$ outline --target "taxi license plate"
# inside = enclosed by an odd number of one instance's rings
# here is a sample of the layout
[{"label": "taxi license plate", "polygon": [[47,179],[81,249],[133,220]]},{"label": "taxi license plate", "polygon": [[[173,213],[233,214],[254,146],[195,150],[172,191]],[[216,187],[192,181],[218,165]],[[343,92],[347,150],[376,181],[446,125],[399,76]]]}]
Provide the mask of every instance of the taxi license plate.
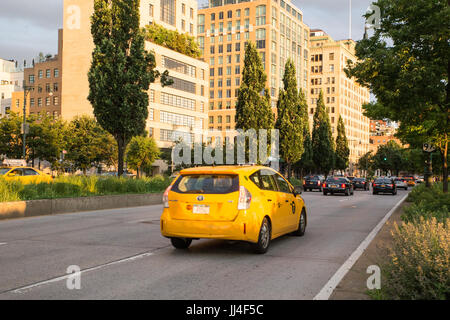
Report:
[{"label": "taxi license plate", "polygon": [[193,208],[193,213],[196,214],[209,214],[210,212],[210,206],[206,205],[194,205]]}]

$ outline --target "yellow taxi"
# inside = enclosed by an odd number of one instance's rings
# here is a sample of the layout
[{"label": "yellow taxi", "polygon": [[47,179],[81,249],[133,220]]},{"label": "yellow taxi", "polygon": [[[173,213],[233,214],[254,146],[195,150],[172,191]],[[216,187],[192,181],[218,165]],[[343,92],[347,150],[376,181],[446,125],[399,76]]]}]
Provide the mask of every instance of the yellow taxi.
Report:
[{"label": "yellow taxi", "polygon": [[163,236],[170,239],[173,246],[178,249],[187,249],[193,240],[204,239],[219,239],[245,241],[251,243],[257,253],[266,253],[272,240],[286,234],[301,236],[305,234],[307,222],[307,216],[305,204],[300,195],[301,191],[300,187],[295,188],[280,174],[271,168],[260,166],[218,166],[216,167],[199,167],[182,170],[179,175],[166,190],[163,196],[164,207],[160,222],[161,232]]},{"label": "yellow taxi", "polygon": [[52,181],[52,177],[46,174],[39,170],[35,169],[31,167],[0,167],[0,177],[1,177],[7,180],[16,180],[22,182],[23,184],[40,183],[48,183]]}]

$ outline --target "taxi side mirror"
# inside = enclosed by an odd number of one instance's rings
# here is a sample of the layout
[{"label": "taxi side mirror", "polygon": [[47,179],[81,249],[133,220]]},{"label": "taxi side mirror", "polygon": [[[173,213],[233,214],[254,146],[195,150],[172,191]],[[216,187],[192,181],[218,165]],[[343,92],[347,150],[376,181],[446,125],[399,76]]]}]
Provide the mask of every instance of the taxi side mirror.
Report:
[{"label": "taxi side mirror", "polygon": [[294,189],[294,194],[297,195],[301,195],[303,191],[303,188],[300,186],[295,186]]}]

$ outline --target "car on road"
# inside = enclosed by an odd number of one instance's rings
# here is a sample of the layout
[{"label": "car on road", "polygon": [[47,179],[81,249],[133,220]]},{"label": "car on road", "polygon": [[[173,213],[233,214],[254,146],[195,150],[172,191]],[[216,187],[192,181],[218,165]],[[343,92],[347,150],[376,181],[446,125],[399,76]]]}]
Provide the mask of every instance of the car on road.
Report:
[{"label": "car on road", "polygon": [[364,178],[354,178],[352,182],[353,184],[354,190],[358,189],[369,190],[370,186],[370,183]]},{"label": "car on road", "polygon": [[379,178],[374,181],[373,186],[373,194],[376,195],[379,193],[391,193],[394,195],[398,194],[397,193],[397,188],[394,180],[390,178]]},{"label": "car on road", "polygon": [[401,178],[406,181],[406,182],[408,186],[414,187],[416,183],[415,180],[417,180],[413,177],[415,176],[406,176]]},{"label": "car on road", "polygon": [[343,193],[347,196],[355,194],[354,193],[354,188],[352,182],[348,179],[344,177],[334,176],[332,176],[327,178],[323,185],[323,194],[326,195],[329,193],[332,195],[336,193]]},{"label": "car on road", "polygon": [[195,239],[216,239],[245,241],[251,243],[257,253],[266,253],[272,240],[286,234],[292,234],[298,236],[304,236],[307,224],[307,216],[305,204],[301,196],[301,187],[294,188],[281,174],[271,168],[260,166],[219,166],[215,167],[199,167],[182,170],[179,175],[166,190],[163,196],[164,209],[160,221],[161,234],[170,239],[173,246],[178,249],[187,249]]},{"label": "car on road", "polygon": [[397,189],[401,188],[405,190],[408,190],[408,185],[405,179],[399,178],[395,178],[395,180],[394,178],[395,184],[397,188]]},{"label": "car on road", "polygon": [[311,175],[305,177],[303,183],[303,187],[304,191],[308,191],[319,190],[319,192],[322,192],[322,187],[324,180],[325,182],[325,177],[320,175]]},{"label": "car on road", "polygon": [[0,177],[2,177],[6,180],[13,181],[19,181],[24,184],[41,183],[48,183],[52,181],[52,176],[48,175],[37,169],[30,167],[0,167]]}]

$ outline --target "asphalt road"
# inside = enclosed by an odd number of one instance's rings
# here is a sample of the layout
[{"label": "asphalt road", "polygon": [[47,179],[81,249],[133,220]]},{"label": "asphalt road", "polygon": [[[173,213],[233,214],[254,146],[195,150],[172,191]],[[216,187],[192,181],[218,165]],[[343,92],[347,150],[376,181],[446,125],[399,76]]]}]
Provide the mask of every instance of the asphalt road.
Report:
[{"label": "asphalt road", "polygon": [[[342,195],[324,196],[317,191],[303,193],[308,209],[308,225],[305,237],[285,236],[273,241],[268,253],[264,255],[255,255],[246,243],[211,240],[195,240],[188,251],[178,251],[172,248],[169,240],[162,237],[159,231],[159,218],[163,206],[154,206],[38,217],[0,222],[0,299],[220,299],[233,300],[256,299],[312,299],[385,215],[399,202],[406,192],[400,190],[397,195],[373,195],[367,191],[355,191],[355,196],[347,197]],[[68,290],[67,285],[67,268],[72,265],[77,265],[82,269],[80,290]]]}]

